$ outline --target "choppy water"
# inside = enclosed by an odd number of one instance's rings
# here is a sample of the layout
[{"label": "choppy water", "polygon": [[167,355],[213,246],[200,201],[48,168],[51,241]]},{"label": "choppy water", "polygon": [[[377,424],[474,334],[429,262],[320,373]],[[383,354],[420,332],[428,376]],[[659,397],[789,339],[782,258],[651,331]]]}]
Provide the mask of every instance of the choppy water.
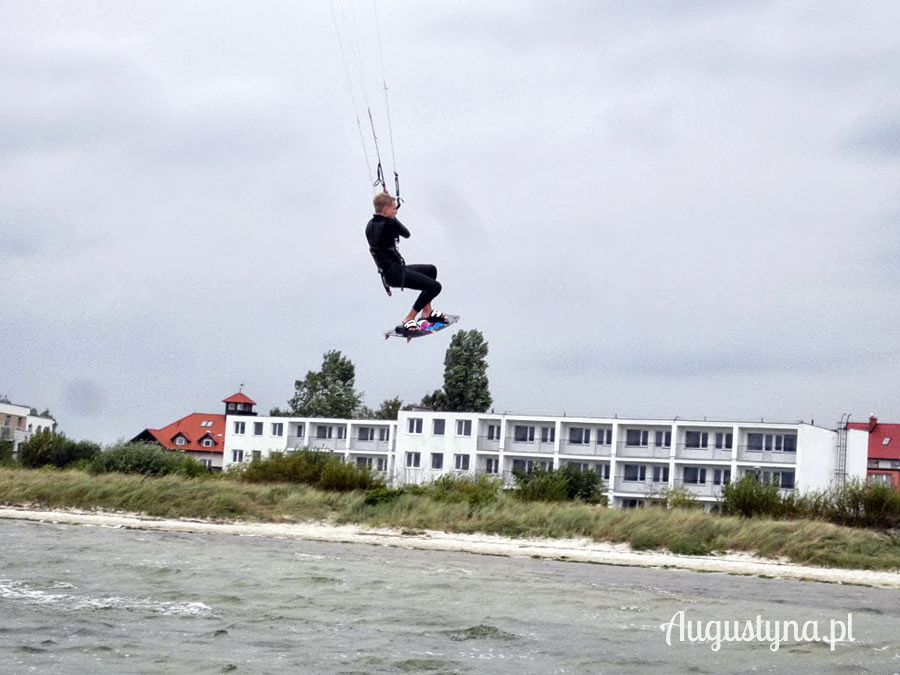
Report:
[{"label": "choppy water", "polygon": [[[198,535],[0,520],[0,673],[618,673],[900,673],[900,591],[668,570],[645,569],[228,535]],[[767,642],[721,642],[718,652],[707,642],[680,640],[675,629],[668,645],[661,627],[682,612],[686,621],[732,621],[755,620],[813,622],[825,628],[852,615],[854,641],[830,646],[821,642],[787,641],[774,651]]]}]

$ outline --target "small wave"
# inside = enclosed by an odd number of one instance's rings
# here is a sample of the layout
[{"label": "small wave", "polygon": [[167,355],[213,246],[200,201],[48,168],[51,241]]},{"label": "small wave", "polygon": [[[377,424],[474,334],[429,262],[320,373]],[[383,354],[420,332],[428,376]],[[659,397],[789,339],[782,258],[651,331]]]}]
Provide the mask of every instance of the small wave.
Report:
[{"label": "small wave", "polygon": [[[89,610],[123,609],[129,611],[145,611],[170,616],[208,616],[212,614],[212,608],[201,602],[170,602],[156,601],[149,599],[113,596],[107,597],[87,597],[61,593],[53,593],[36,588],[24,582],[0,578],[0,599],[24,602],[28,604],[53,605],[59,609],[72,611]],[[60,586],[54,584],[50,588],[70,588],[71,584]]]}]

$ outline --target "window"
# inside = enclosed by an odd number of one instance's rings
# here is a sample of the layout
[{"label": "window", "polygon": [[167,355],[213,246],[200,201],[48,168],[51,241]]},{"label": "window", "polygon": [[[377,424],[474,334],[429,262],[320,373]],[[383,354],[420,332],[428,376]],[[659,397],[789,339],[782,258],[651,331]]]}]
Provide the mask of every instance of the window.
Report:
[{"label": "window", "polygon": [[534,466],[533,460],[513,459],[513,471],[521,471],[527,473],[532,473]]},{"label": "window", "polygon": [[244,457],[244,451],[239,449],[233,449],[232,452],[232,462],[239,463],[243,461]]},{"label": "window", "polygon": [[796,452],[796,445],[797,439],[796,435],[784,435],[784,441],[783,448],[784,452]]},{"label": "window", "polygon": [[747,450],[752,451],[759,451],[796,452],[796,435],[792,434],[773,434],[749,433],[747,437]]},{"label": "window", "polygon": [[390,436],[390,429],[382,426],[379,430],[379,441],[388,441]]},{"label": "window", "polygon": [[409,468],[418,468],[420,465],[420,452],[406,452],[406,466]]},{"label": "window", "polygon": [[298,437],[303,437],[304,435],[305,429],[305,425],[302,423],[298,423],[296,426],[294,435]]},{"label": "window", "polygon": [[[445,419],[433,419],[433,435],[441,436],[445,434]],[[439,466],[435,468],[440,468]]]},{"label": "window", "polygon": [[580,472],[585,472],[591,469],[591,465],[587,463],[583,463],[569,462],[568,465],[574,468]]},{"label": "window", "polygon": [[590,428],[572,427],[569,431],[569,444],[590,444]]},{"label": "window", "polygon": [[387,465],[387,458],[383,457],[377,457],[376,460],[376,471],[386,471]]},{"label": "window", "polygon": [[731,433],[717,432],[715,436],[715,449],[731,449],[733,446],[733,434]]},{"label": "window", "polygon": [[409,418],[408,423],[408,432],[411,434],[422,434],[423,422],[422,418]]},{"label": "window", "polygon": [[212,427],[213,425],[213,421],[206,420],[201,423],[201,427]]},{"label": "window", "polygon": [[374,428],[368,427],[360,427],[358,430],[358,441],[370,441],[374,440]]},{"label": "window", "polygon": [[730,469],[715,469],[713,475],[713,481],[714,485],[727,485],[730,483],[730,479],[731,473]]},{"label": "window", "polygon": [[514,442],[533,442],[535,437],[535,428],[532,426],[516,425],[514,428]]},{"label": "window", "polygon": [[671,431],[660,431],[655,431],[655,447],[671,447]]},{"label": "window", "polygon": [[687,431],[685,435],[685,448],[708,448],[708,432],[691,431]]},{"label": "window", "polygon": [[346,426],[341,426],[337,427],[337,438],[340,439],[345,439],[346,437]]},{"label": "window", "polygon": [[254,426],[253,435],[256,436],[263,436],[263,426],[264,428],[263,422],[254,422]]},{"label": "window", "polygon": [[793,489],[795,482],[795,475],[793,471],[782,471],[773,473],[773,483],[777,486],[783,489]]},{"label": "window", "polygon": [[262,455],[261,451],[257,450],[253,450],[252,452],[251,450],[252,461],[258,461],[260,460]]},{"label": "window", "polygon": [[357,468],[364,469],[371,469],[373,464],[373,458],[369,457],[356,457],[356,464]]},{"label": "window", "polygon": [[706,484],[706,468],[700,467],[689,467],[685,466],[683,472],[683,482],[686,484]]},{"label": "window", "polygon": [[623,477],[625,481],[646,481],[646,465],[625,464],[624,467]]},{"label": "window", "polygon": [[459,436],[471,436],[471,430],[472,424],[471,420],[457,420],[457,430],[456,434]]},{"label": "window", "polygon": [[598,445],[612,445],[612,429],[598,429],[596,436],[596,441]]},{"label": "window", "polygon": [[499,459],[495,458],[487,458],[485,464],[485,472],[488,474],[495,474],[499,473]]},{"label": "window", "polygon": [[182,446],[187,445],[187,439],[183,436],[179,435],[175,440],[175,444],[178,446]]},{"label": "window", "polygon": [[201,440],[201,446],[206,447],[213,447],[214,443],[214,442],[211,438],[207,437]]},{"label": "window", "polygon": [[884,446],[888,446],[889,445],[891,441],[891,437],[885,437],[882,442],[883,447]]},{"label": "window", "polygon": [[283,423],[280,422],[276,423],[271,423],[271,435],[279,437],[283,436],[284,427]]},{"label": "window", "polygon": [[469,470],[469,460],[470,456],[467,454],[458,454],[454,456],[455,465],[455,469],[460,470]]},{"label": "window", "polygon": [[207,469],[211,469],[212,467],[212,460],[208,459],[199,459],[200,463]]},{"label": "window", "polygon": [[598,466],[598,472],[604,480],[609,480],[610,472],[610,463],[604,463],[599,465]]},{"label": "window", "polygon": [[541,427],[541,443],[555,443],[555,426],[551,426],[547,427]]},{"label": "window", "polygon": [[487,440],[500,440],[500,426],[492,424],[487,426]]},{"label": "window", "polygon": [[868,484],[873,485],[888,487],[892,486],[891,478],[890,474],[873,473],[868,475]]},{"label": "window", "polygon": [[234,424],[234,433],[240,435],[245,434],[245,422],[241,421],[235,421]]},{"label": "window", "polygon": [[626,446],[639,447],[648,445],[648,431],[646,430],[630,429],[626,431]]},{"label": "window", "polygon": [[325,425],[316,425],[316,439],[331,439],[333,435],[333,430],[331,426]]},{"label": "window", "polygon": [[668,483],[669,477],[669,466],[653,466],[653,475],[652,480],[657,483],[662,482]]},{"label": "window", "polygon": [[443,469],[443,453],[431,453],[431,469]]},{"label": "window", "polygon": [[242,403],[238,403],[237,406],[237,410],[242,411],[246,410],[247,408],[246,404]]}]

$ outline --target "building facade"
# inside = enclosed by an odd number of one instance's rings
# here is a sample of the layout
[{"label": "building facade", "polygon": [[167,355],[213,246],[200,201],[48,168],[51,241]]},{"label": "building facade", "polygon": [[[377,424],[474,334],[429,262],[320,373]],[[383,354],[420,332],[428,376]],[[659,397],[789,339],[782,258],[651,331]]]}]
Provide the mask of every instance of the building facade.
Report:
[{"label": "building facade", "polygon": [[860,431],[866,434],[868,438],[868,446],[867,481],[872,484],[888,485],[900,490],[900,424],[890,424],[880,423],[873,413],[867,422],[853,423],[848,423],[846,428]]},{"label": "building facade", "polygon": [[683,489],[699,501],[711,505],[717,501],[724,485],[751,472],[786,492],[827,489],[849,477],[865,477],[868,439],[866,432],[849,429],[844,434],[805,423],[729,422],[572,417],[418,411],[400,411],[397,421],[277,417],[258,417],[252,421],[227,416],[223,467],[305,447],[336,453],[348,462],[383,472],[393,484],[422,484],[446,474],[491,475],[512,486],[514,470],[530,471],[536,467],[557,468],[569,464],[599,472],[612,507],[633,507],[661,497],[666,490]]},{"label": "building facade", "polygon": [[4,402],[0,402],[0,441],[8,441],[12,443],[13,456],[17,455],[19,446],[31,438],[34,434],[44,430],[56,431],[57,424],[55,420],[49,417],[32,414],[32,408],[22,405]]}]

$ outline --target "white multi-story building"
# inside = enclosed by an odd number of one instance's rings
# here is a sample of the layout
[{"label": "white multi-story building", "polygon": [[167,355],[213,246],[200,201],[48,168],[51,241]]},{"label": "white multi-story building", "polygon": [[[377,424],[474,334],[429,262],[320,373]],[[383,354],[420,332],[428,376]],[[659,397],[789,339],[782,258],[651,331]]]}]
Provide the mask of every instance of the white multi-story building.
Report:
[{"label": "white multi-story building", "polygon": [[46,429],[55,430],[57,424],[54,419],[32,414],[32,408],[27,406],[4,402],[0,402],[0,441],[12,441],[13,456],[17,454],[19,445],[30,439],[32,435]]},{"label": "white multi-story building", "polygon": [[681,487],[700,501],[711,504],[718,500],[724,485],[750,472],[786,491],[823,490],[851,477],[865,478],[867,462],[867,435],[863,430],[834,431],[804,423],[741,422],[599,418],[419,411],[400,411],[397,421],[279,417],[227,418],[224,465],[265,457],[272,451],[284,452],[306,447],[333,452],[350,462],[383,472],[396,484],[420,484],[449,473],[495,475],[511,486],[515,469],[559,468],[567,464],[597,471],[603,479],[610,505],[632,507],[662,496],[664,491]]}]

